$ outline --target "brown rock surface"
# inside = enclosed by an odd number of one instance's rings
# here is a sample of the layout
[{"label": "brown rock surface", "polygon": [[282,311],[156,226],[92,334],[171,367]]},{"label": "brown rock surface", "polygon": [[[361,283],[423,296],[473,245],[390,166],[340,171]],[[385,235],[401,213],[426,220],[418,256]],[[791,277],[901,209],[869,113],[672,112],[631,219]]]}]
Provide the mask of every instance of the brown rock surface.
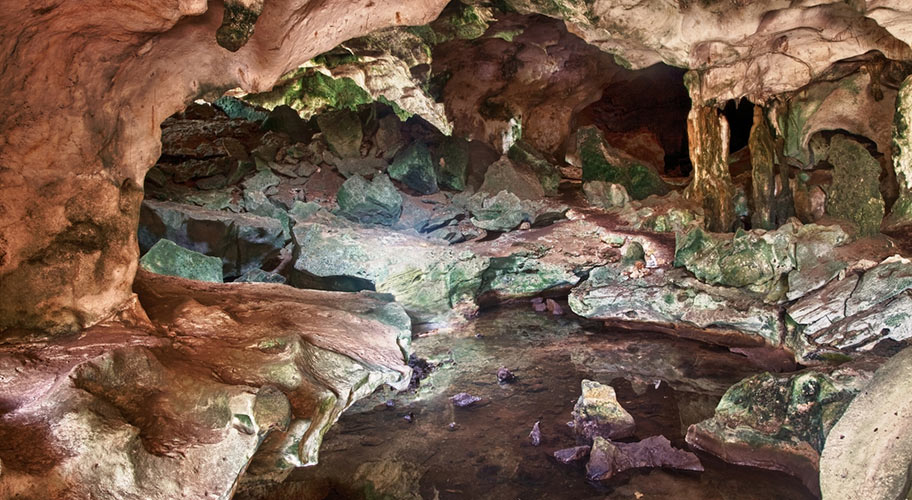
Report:
[{"label": "brown rock surface", "polygon": [[229,497],[244,470],[262,477],[281,478],[295,466],[314,463],[323,433],[346,408],[384,382],[403,389],[410,376],[399,342],[411,333],[393,318],[405,316],[400,307],[363,294],[305,291],[270,284],[210,284],[139,272],[135,287],[150,319],[138,312],[132,321],[109,322],[86,330],[77,337],[4,347],[0,351],[0,377],[4,382],[0,398],[0,459],[3,465],[0,498],[184,498]]},{"label": "brown rock surface", "polygon": [[0,200],[0,329],[37,328],[52,333],[71,332],[97,323],[123,307],[130,299],[130,290],[137,263],[136,227],[143,177],[159,155],[159,123],[199,96],[213,96],[238,85],[248,91],[266,91],[283,73],[355,35],[393,24],[419,24],[431,20],[446,3],[439,0],[410,0],[393,3],[367,3],[355,9],[347,2],[312,3],[299,0],[280,0],[266,3],[256,22],[256,31],[236,53],[219,46],[215,36],[224,18],[222,4],[198,0],[143,4],[117,0],[85,4],[53,3],[8,5],[0,25],[0,91],[5,96],[0,106]]}]

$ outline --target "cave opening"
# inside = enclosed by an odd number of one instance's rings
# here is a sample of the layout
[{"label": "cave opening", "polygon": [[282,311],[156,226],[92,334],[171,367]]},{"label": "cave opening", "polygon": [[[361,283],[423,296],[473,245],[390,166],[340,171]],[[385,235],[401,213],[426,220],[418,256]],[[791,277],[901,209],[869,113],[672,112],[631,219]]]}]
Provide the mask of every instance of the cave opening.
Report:
[{"label": "cave opening", "polygon": [[578,124],[594,123],[603,131],[608,142],[624,149],[633,156],[646,161],[665,175],[673,177],[688,177],[692,168],[688,151],[687,118],[691,105],[690,97],[683,83],[686,70],[659,63],[641,70],[619,69],[613,79],[602,88],[602,97],[582,111]]},{"label": "cave opening", "polygon": [[754,118],[754,104],[747,99],[743,99],[735,100],[728,100],[722,110],[722,113],[729,125],[730,134],[729,141],[729,152],[733,154],[737,153],[748,146],[750,134]]}]

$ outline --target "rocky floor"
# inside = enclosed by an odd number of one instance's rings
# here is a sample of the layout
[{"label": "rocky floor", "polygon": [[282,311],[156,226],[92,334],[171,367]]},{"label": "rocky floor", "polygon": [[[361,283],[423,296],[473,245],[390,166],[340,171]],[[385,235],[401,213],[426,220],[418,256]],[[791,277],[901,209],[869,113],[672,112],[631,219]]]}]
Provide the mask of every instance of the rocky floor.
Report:
[{"label": "rocky floor", "polygon": [[[534,312],[528,304],[486,311],[464,327],[450,332],[430,332],[413,341],[416,354],[436,366],[416,389],[404,392],[381,390],[352,407],[326,436],[319,466],[296,471],[282,486],[249,487],[238,492],[238,499],[411,498],[474,498],[563,499],[568,498],[809,499],[814,497],[795,479],[780,473],[729,465],[706,454],[698,454],[706,472],[678,472],[655,469],[637,470],[601,483],[587,481],[584,465],[562,465],[549,455],[556,450],[578,444],[568,422],[584,378],[612,384],[617,390],[619,402],[636,418],[635,440],[656,435],[666,436],[676,447],[686,447],[684,439],[688,426],[711,416],[724,391],[734,382],[763,370],[742,356],[696,342],[647,333],[612,330],[582,319]],[[482,400],[468,407],[457,407],[449,398],[464,391]],[[517,376],[514,383],[498,383],[497,372],[504,366]],[[533,447],[529,435],[534,423],[540,422],[541,444]]]}]

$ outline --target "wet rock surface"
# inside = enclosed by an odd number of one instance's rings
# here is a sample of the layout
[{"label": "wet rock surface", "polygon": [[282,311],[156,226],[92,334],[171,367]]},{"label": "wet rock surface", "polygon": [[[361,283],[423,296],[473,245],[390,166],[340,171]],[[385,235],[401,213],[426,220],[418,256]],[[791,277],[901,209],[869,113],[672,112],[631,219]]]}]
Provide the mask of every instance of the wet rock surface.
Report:
[{"label": "wet rock surface", "polygon": [[[586,445],[565,453],[577,465],[566,465],[554,459],[553,453],[573,445],[577,436],[567,425],[583,379],[606,380],[617,388],[617,399],[637,421],[636,441],[662,434],[674,449],[687,449],[683,439],[687,425],[708,418],[727,387],[757,370],[742,357],[690,341],[659,335],[608,330],[593,322],[538,314],[522,306],[483,313],[464,328],[418,336],[413,344],[417,354],[442,364],[414,392],[396,393],[381,391],[350,409],[325,437],[320,466],[294,472],[284,484],[272,487],[249,485],[238,492],[238,498],[323,497],[332,493],[349,499],[407,490],[409,496],[451,498],[581,498],[641,494],[663,498],[705,499],[708,494],[751,499],[813,498],[797,480],[781,473],[727,465],[710,455],[699,454],[705,472],[684,474],[658,469],[638,469],[598,485],[587,482],[584,465],[588,454]],[[448,397],[463,390],[490,402],[468,410],[453,407]],[[517,383],[501,385],[491,375],[505,360],[518,377]],[[537,448],[529,441],[530,426],[540,419],[541,443]],[[379,474],[391,464],[410,472],[389,477]],[[437,443],[433,449],[419,444],[430,441]],[[393,409],[384,404],[389,398],[396,402]],[[412,424],[401,416],[413,412]],[[371,480],[364,473],[374,469]]]},{"label": "wet rock surface", "polygon": [[590,457],[586,467],[587,478],[596,481],[606,481],[617,475],[633,469],[652,468],[656,467],[699,472],[704,470],[698,458],[693,453],[673,448],[667,438],[660,436],[652,436],[638,442],[632,443],[615,443],[601,437],[595,437],[590,453]]}]

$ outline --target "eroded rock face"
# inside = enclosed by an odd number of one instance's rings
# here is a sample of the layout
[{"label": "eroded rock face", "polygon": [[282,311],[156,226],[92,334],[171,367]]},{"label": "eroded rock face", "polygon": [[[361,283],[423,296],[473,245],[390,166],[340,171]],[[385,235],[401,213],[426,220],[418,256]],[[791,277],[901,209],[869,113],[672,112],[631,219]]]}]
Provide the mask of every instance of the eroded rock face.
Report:
[{"label": "eroded rock face", "polygon": [[686,440],[690,445],[721,457],[729,462],[779,470],[799,477],[810,491],[820,493],[817,478],[820,454],[831,430],[854,397],[864,385],[869,373],[848,367],[844,367],[832,373],[806,372],[788,376],[778,376],[767,373],[745,379],[728,390],[717,407],[714,417],[691,426],[688,430]]},{"label": "eroded rock face", "polygon": [[[216,35],[225,15],[221,4],[201,1],[166,2],[138,10],[132,2],[101,2],[90,5],[11,6],[4,14],[0,34],[5,69],[0,82],[3,95],[0,158],[3,237],[0,243],[0,330],[15,327],[39,328],[51,334],[75,330],[96,323],[127,304],[137,263],[136,227],[143,175],[159,155],[158,124],[195,98],[239,85],[249,91],[266,91],[280,76],[309,58],[365,31],[394,24],[420,24],[434,18],[446,2],[437,0],[412,0],[350,9],[350,4],[317,4],[295,0],[268,1],[256,21],[255,33],[234,53],[219,45]],[[34,93],[34,81],[60,91]]]},{"label": "eroded rock face", "polygon": [[831,437],[824,446],[820,459],[820,485],[823,496],[828,499],[847,499],[859,497],[900,499],[907,495],[912,447],[909,442],[911,435],[907,428],[912,419],[912,406],[907,388],[912,376],[912,350],[907,349],[892,358],[877,371],[861,393],[852,401],[831,431]]},{"label": "eroded rock face", "polygon": [[0,419],[1,496],[24,498],[126,498],[229,497],[245,470],[256,477],[281,479],[294,467],[315,462],[323,434],[346,408],[384,382],[403,389],[411,372],[406,363],[410,334],[408,318],[399,306],[370,295],[295,290],[281,285],[204,283],[140,272],[135,286],[143,307],[161,332],[140,315],[129,321],[95,326],[78,338],[0,350],[0,372],[4,378],[3,415]]},{"label": "eroded rock face", "polygon": [[[700,103],[714,99],[730,99],[748,95],[754,102],[763,101],[765,96],[798,89],[826,71],[832,62],[877,50],[891,59],[901,60],[911,58],[909,44],[912,31],[904,27],[911,14],[910,7],[892,2],[869,2],[857,8],[835,0],[796,5],[786,0],[767,2],[668,2],[653,0],[645,2],[564,0],[553,2],[530,0],[508,0],[508,4],[521,13],[538,13],[565,20],[570,30],[603,50],[617,55],[620,63],[632,68],[644,68],[661,61],[677,66],[699,70],[703,77],[698,93]],[[841,37],[839,33],[854,33],[853,37]]]}]

